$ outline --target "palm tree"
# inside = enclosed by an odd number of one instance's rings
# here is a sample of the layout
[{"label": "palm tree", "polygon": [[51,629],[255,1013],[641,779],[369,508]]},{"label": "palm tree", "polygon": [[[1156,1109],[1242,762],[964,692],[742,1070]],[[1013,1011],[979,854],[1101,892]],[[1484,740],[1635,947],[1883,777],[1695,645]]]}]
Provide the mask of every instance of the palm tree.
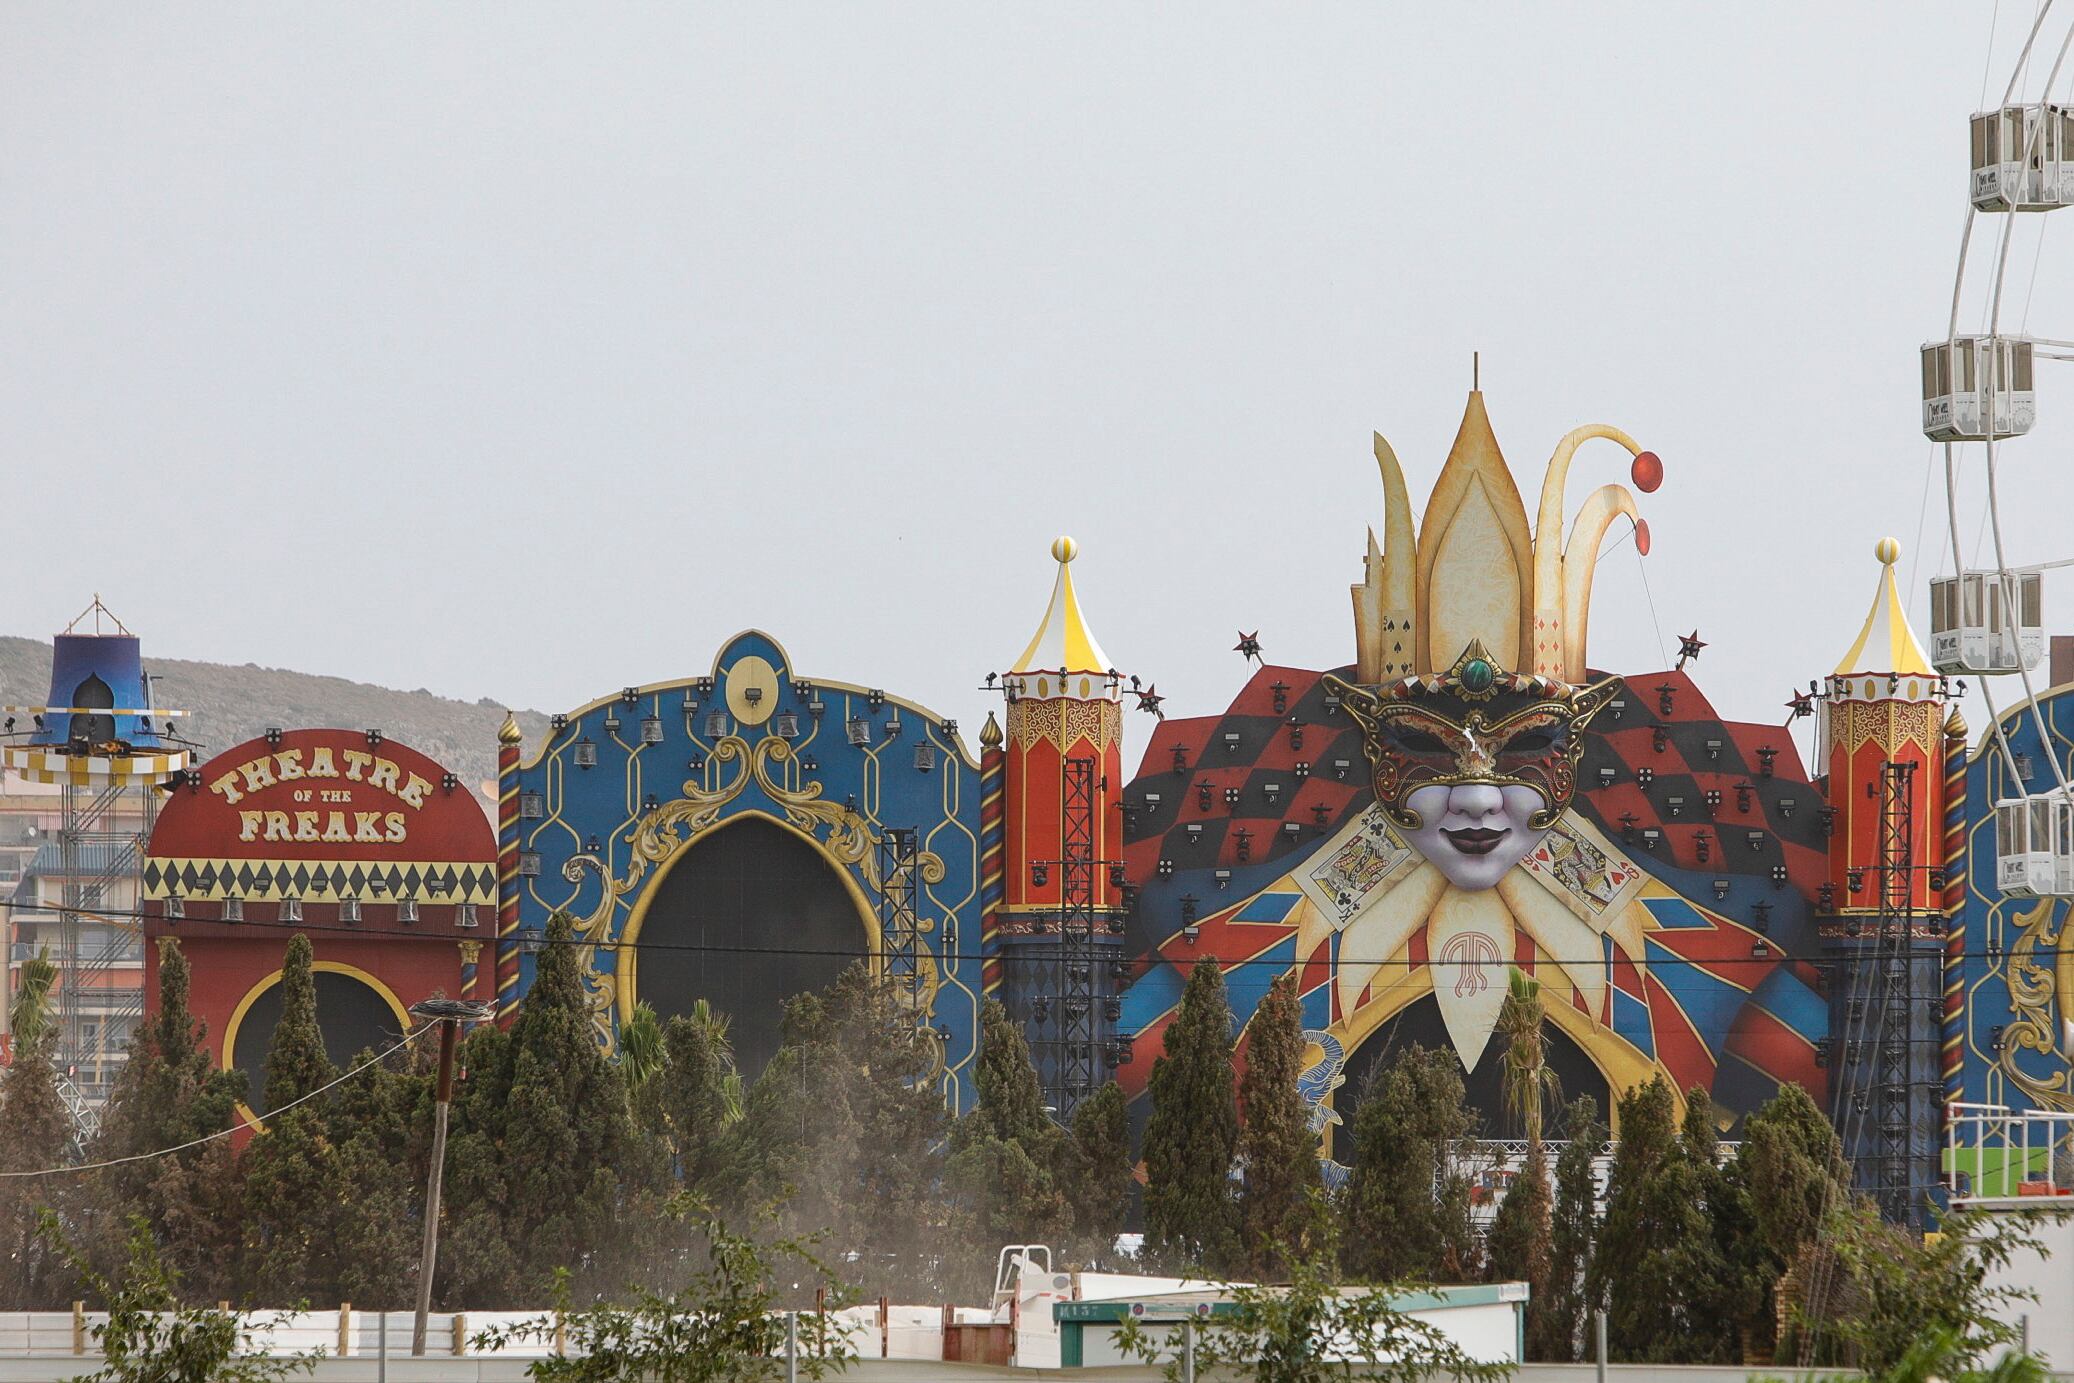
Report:
[{"label": "palm tree", "polygon": [[1554,1264],[1551,1201],[1543,1147],[1543,1100],[1561,1096],[1554,1072],[1546,1064],[1542,1027],[1545,1016],[1537,982],[1513,968],[1495,1029],[1502,1041],[1502,1083],[1505,1105],[1526,1129],[1528,1147],[1522,1169],[1505,1196],[1489,1232],[1490,1270],[1502,1280],[1523,1280],[1530,1286],[1526,1325],[1539,1353],[1567,1354],[1560,1341],[1552,1346],[1543,1339],[1549,1332],[1544,1301]]},{"label": "palm tree", "polygon": [[659,1018],[652,1006],[644,1001],[636,1004],[632,1013],[621,1027],[619,1035],[619,1053],[629,1094],[637,1092],[668,1065],[668,1055]]},{"label": "palm tree", "polygon": [[24,1048],[34,1046],[46,1032],[52,1016],[52,1008],[49,997],[56,973],[56,967],[49,957],[46,945],[34,957],[22,962],[20,983],[9,1017],[9,1029]]},{"label": "palm tree", "polygon": [[704,1032],[711,1050],[716,1053],[724,1068],[719,1088],[723,1126],[731,1124],[742,1118],[744,1104],[744,1081],[736,1066],[730,1036],[731,1016],[714,1009],[707,998],[701,997],[695,1001],[689,1015],[690,1021]]},{"label": "palm tree", "polygon": [[1531,1162],[1539,1166],[1542,1154],[1544,1100],[1560,1101],[1560,1084],[1555,1072],[1547,1064],[1542,1029],[1545,1015],[1538,982],[1514,967],[1509,974],[1509,991],[1497,1018],[1495,1033],[1504,1042],[1502,1084],[1506,1107],[1525,1129]]}]

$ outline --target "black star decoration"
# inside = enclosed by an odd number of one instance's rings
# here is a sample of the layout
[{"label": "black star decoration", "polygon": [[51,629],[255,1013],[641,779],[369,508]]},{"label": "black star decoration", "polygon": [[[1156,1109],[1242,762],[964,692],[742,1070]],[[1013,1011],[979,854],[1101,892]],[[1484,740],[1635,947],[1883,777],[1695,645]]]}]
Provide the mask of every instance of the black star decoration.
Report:
[{"label": "black star decoration", "polygon": [[1165,698],[1156,692],[1156,683],[1135,691],[1138,699],[1137,709],[1151,713],[1163,720],[1164,716],[1161,705]]},{"label": "black star decoration", "polygon": [[1681,649],[1676,669],[1681,671],[1687,661],[1698,657],[1702,649],[1707,646],[1706,642],[1700,639],[1696,631],[1679,638]]},{"label": "black star decoration", "polygon": [[1258,662],[1261,658],[1261,645],[1257,631],[1251,633],[1239,632],[1239,642],[1234,646],[1234,651],[1239,651],[1246,660]]}]

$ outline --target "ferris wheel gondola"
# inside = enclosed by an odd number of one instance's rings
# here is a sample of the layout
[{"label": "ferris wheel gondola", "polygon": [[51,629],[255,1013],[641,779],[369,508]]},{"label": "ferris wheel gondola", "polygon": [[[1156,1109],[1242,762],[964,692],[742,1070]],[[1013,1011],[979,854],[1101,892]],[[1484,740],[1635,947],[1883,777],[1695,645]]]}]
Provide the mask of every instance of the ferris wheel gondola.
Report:
[{"label": "ferris wheel gondola", "polygon": [[2028,105],[2011,105],[1972,116],[1972,199],[1975,209],[1984,212],[2040,212],[2074,203],[2074,107],[2039,101]]}]

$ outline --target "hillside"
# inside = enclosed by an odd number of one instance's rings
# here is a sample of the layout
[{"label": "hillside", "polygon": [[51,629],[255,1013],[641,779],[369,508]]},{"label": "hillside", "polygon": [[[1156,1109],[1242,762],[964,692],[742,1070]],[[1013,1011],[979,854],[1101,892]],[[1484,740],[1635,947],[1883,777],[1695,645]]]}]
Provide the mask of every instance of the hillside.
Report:
[{"label": "hillside", "polygon": [[[495,778],[497,733],[505,708],[488,698],[472,703],[441,697],[423,690],[406,692],[347,680],[246,664],[239,666],[147,656],[159,704],[193,712],[180,722],[182,735],[204,745],[203,758],[275,727],[377,728],[442,762],[473,785]],[[48,695],[51,652],[48,642],[0,635],[0,705],[42,704]],[[522,710],[516,714],[530,746],[548,729],[545,714]]]}]

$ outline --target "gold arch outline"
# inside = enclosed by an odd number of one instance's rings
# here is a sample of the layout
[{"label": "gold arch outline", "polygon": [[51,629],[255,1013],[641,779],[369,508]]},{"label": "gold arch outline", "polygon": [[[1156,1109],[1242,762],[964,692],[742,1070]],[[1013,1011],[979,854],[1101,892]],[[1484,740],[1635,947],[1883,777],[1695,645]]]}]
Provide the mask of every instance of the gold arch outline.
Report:
[{"label": "gold arch outline", "polygon": [[[286,971],[282,968],[276,970],[253,985],[239,1001],[225,1025],[218,1060],[219,1069],[231,1071],[236,1039],[248,1011],[258,998],[283,980]],[[325,960],[314,960],[311,966],[313,973],[342,974],[359,981],[373,990],[388,1005],[406,1033],[412,1027],[408,1011],[394,991],[372,973],[347,963]],[[241,1099],[235,1106],[239,1118],[256,1131],[263,1128],[260,1117]]]},{"label": "gold arch outline", "polygon": [[638,939],[653,901],[667,878],[693,847],[746,820],[767,821],[809,844],[842,881],[852,901],[866,937],[868,959],[873,976],[882,974],[883,948],[876,909],[850,867],[839,861],[820,839],[789,822],[755,807],[734,813],[686,837],[668,854],[642,892],[616,940],[618,961],[614,973],[616,1013],[621,1024],[629,1020],[638,1001]]}]

